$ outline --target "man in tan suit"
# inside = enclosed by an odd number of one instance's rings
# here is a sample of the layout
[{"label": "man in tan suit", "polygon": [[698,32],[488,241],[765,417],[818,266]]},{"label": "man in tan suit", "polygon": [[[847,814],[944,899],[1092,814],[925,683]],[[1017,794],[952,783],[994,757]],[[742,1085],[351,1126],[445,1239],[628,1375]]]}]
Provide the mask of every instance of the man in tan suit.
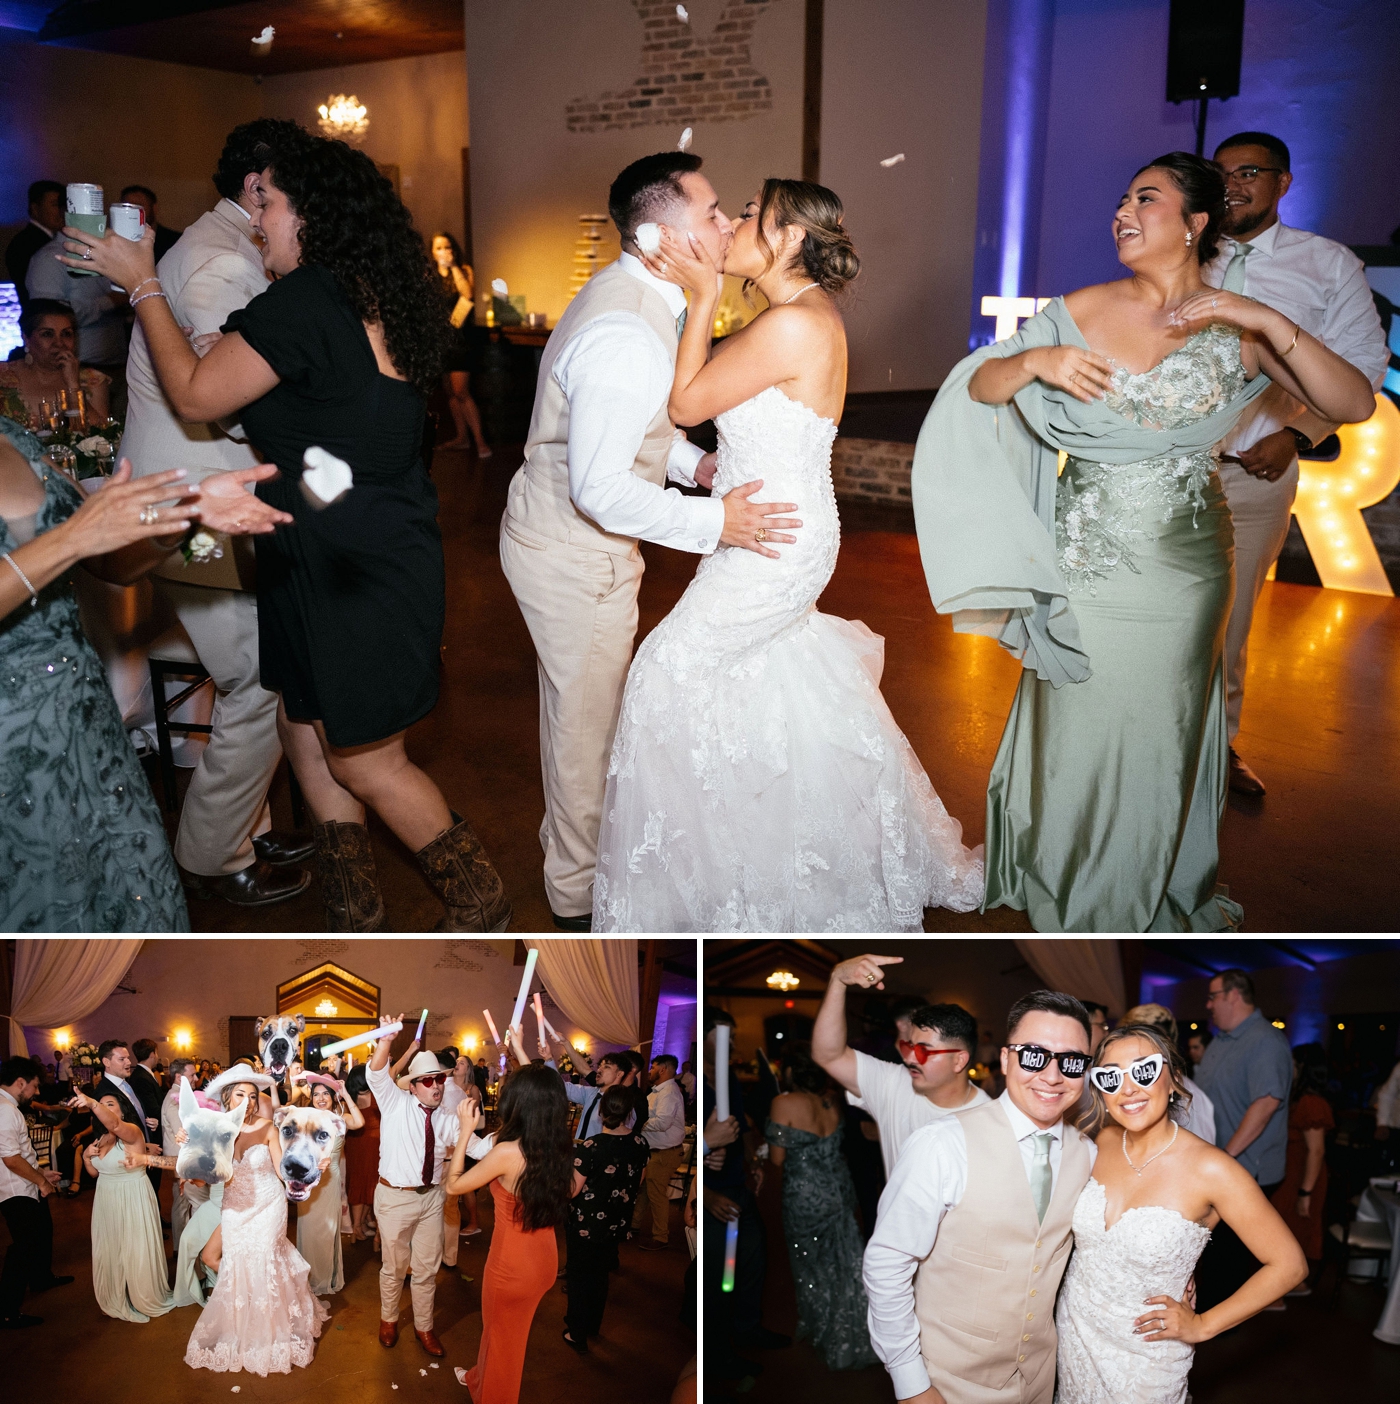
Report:
[{"label": "man in tan suit", "polygon": [[[156,571],[157,587],[168,597],[217,688],[210,735],[187,789],[174,850],[186,886],[197,895],[215,895],[242,907],[267,905],[298,895],[311,879],[296,863],[312,853],[311,840],[272,832],[265,799],[281,752],[276,723],[277,695],[260,687],[258,631],[251,538],[218,537],[222,557],[200,564],[176,552]],[[266,119],[241,125],[230,134],[212,180],[223,199],[186,230],[159,263],[160,282],[178,322],[197,335],[217,333],[229,315],[266,289],[267,277],[251,229],[257,177],[269,163],[276,141],[305,136],[296,123]],[[128,363],[129,408],[121,450],[141,476],[183,467],[191,481],[258,463],[238,424],[182,423],[162,393],[139,322],[133,334]]]},{"label": "man in tan suit", "polygon": [[[1001,1064],[1007,1085],[1002,1098],[947,1117],[917,1131],[906,1141],[884,1194],[863,1265],[872,1345],[889,1372],[896,1396],[904,1404],[1051,1404],[1055,1388],[1057,1337],[1054,1321],[1056,1294],[1073,1245],[1072,1212],[1092,1169],[1096,1146],[1062,1121],[1079,1099],[1089,1060],[1090,1024],[1086,1011],[1071,995],[1037,990],[1012,1006]],[[876,980],[881,967],[868,956]]]},{"label": "man in tan suit", "polygon": [[609,211],[621,235],[623,254],[583,287],[558,322],[543,353],[524,464],[513,479],[499,537],[502,566],[526,620],[538,658],[545,813],[541,828],[545,887],[557,928],[591,930],[593,876],[608,763],[638,620],[637,598],[643,569],[639,539],[705,555],[723,543],[768,553],[756,532],[781,526],[780,505],[750,503],[756,484],[744,484],[721,499],[687,497],[664,486],[667,480],[710,488],[714,459],[686,441],[666,412],[686,305],[683,290],[654,276],[637,256],[636,229],[648,222],[694,237],[720,266],[733,229],[695,155],[671,151],[640,159],[624,170],[610,188]]}]

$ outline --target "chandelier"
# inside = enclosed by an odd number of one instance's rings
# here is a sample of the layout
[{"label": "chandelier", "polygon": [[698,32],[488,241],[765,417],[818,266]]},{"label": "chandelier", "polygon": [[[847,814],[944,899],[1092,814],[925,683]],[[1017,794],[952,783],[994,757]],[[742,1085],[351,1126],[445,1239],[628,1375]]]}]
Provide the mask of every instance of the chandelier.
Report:
[{"label": "chandelier", "polygon": [[316,1007],[314,1013],[322,1018],[331,1018],[337,1016],[338,1012],[338,1007],[328,998],[321,1001]]},{"label": "chandelier", "polygon": [[786,993],[800,985],[800,979],[791,972],[784,970],[778,970],[768,976],[765,983],[771,988]]},{"label": "chandelier", "polygon": [[338,94],[329,96],[326,102],[319,107],[319,129],[325,136],[353,143],[362,139],[368,130],[369,123],[367,107],[359,102],[355,95]]}]

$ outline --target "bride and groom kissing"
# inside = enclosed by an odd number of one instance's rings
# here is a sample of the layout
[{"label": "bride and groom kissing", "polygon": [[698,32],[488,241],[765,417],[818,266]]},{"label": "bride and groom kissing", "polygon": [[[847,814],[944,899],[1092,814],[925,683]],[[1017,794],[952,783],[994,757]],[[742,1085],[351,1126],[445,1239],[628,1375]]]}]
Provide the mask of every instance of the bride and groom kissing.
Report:
[{"label": "bride and groom kissing", "polygon": [[[1184,1404],[1195,1345],[1237,1325],[1277,1301],[1306,1277],[1306,1261],[1296,1241],[1251,1176],[1229,1155],[1181,1128],[1178,1119],[1189,1102],[1184,1061],[1175,1045],[1155,1026],[1121,1025],[1090,1056],[1090,1019],[1080,1001],[1062,993],[1037,990],[1012,1006],[1000,1064],[1007,1086],[1001,1098],[943,1118],[907,1139],[883,1195],[863,1266],[871,1339],[902,1404],[1143,1404]],[[1234,1294],[1199,1315],[1195,1310],[1193,1271],[1214,1227],[1224,1222],[1262,1265]],[[867,984],[880,987],[882,957],[867,957]]]},{"label": "bride and groom kissing", "polygon": [[[512,482],[500,534],[501,562],[531,634],[538,661],[545,814],[541,828],[546,892],[559,929],[605,931],[921,931],[925,906],[973,910],[983,898],[982,855],[968,850],[879,692],[884,642],[862,624],[818,613],[815,606],[835,567],[840,537],[829,459],[845,394],[847,341],[833,298],[860,268],[835,194],[807,181],[769,179],[731,222],[694,155],[672,151],[636,160],[611,185],[608,209],[622,239],[622,256],[585,284],[558,322],[543,355],[524,463]],[[640,539],[698,554],[699,566],[682,599],[632,656],[643,566]],[[763,295],[768,308],[710,353],[721,273],[743,278]],[[706,455],[678,429],[715,420],[718,452]],[[644,252],[636,235],[644,223],[659,227],[659,248]],[[665,488],[668,480],[711,490],[708,499]]]}]

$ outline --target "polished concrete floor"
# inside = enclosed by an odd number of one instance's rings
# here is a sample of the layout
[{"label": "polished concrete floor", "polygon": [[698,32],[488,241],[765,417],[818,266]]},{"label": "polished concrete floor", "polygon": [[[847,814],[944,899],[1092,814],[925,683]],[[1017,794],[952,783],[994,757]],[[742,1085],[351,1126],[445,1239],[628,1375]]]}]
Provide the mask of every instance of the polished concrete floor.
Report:
[{"label": "polished concrete floor", "polygon": [[[310,1365],[285,1375],[217,1374],[184,1366],[183,1355],[200,1308],[184,1306],[143,1325],[109,1318],[96,1306],[91,1283],[90,1216],[94,1193],[90,1183],[78,1200],[51,1200],[55,1232],[54,1271],[77,1279],[71,1284],[25,1300],[25,1311],[43,1318],[43,1324],[3,1336],[0,1397],[21,1401],[80,1399],[108,1404],[203,1404],[212,1399],[231,1399],[236,1386],[241,1404],[388,1404],[469,1403],[469,1394],[456,1380],[452,1367],[474,1365],[481,1334],[481,1285],[492,1225],[491,1194],[477,1194],[483,1234],[463,1241],[458,1267],[439,1270],[434,1327],[447,1353],[435,1369],[412,1335],[408,1292],[404,1293],[399,1343],[390,1351],[378,1345],[379,1261],[368,1243],[344,1243],[346,1287],[325,1300],[331,1311]],[[680,1325],[684,1277],[689,1260],[678,1206],[673,1204],[669,1248],[659,1254],[622,1246],[620,1271],[612,1275],[601,1336],[581,1358],[561,1340],[567,1297],[557,1288],[547,1293],[535,1313],[522,1381],[521,1404],[615,1404],[623,1387],[629,1404],[665,1404],[684,1364],[695,1352],[695,1334]],[[162,1176],[162,1213],[168,1218],[170,1176]],[[8,1233],[0,1222],[0,1255],[9,1244]]]},{"label": "polished concrete floor", "polygon": [[[1240,749],[1270,787],[1262,803],[1232,800],[1222,829],[1221,879],[1244,907],[1248,933],[1394,931],[1400,923],[1400,871],[1392,857],[1400,806],[1400,600],[1276,583],[1267,585],[1256,616]],[[440,453],[435,467],[450,582],[440,705],[409,734],[409,753],[440,783],[453,807],[473,819],[515,903],[514,931],[551,930],[540,872],[539,822],[543,804],[538,763],[536,670],[528,634],[499,567],[496,540],[506,490],[520,453],[500,450],[487,464],[463,453]],[[908,518],[868,508],[843,511],[844,539],[837,571],[822,601],[823,610],[864,621],[886,639],[885,696],[969,842],[982,841],[985,785],[1020,667],[990,640],[957,634],[931,608]],[[390,930],[431,930],[441,911],[407,854],[381,827],[375,830]],[[252,912],[205,900],[191,905],[197,931],[318,931],[322,918],[314,887],[293,902]],[[643,633],[669,610],[693,574],[695,557],[649,546],[640,608]],[[1002,908],[982,914],[927,913],[926,930],[970,933],[1030,930],[1022,914]],[[289,823],[285,780],[280,777],[273,796],[276,820]]]},{"label": "polished concrete floor", "polygon": [[[1343,1401],[1371,1404],[1400,1399],[1400,1347],[1383,1344],[1370,1334],[1380,1316],[1385,1294],[1374,1286],[1345,1283],[1333,1304],[1333,1268],[1327,1267],[1320,1289],[1309,1298],[1288,1300],[1285,1312],[1260,1314],[1232,1333],[1198,1347],[1190,1380],[1191,1404],[1337,1404]],[[891,1404],[895,1398],[885,1370],[877,1365],[854,1371],[830,1372],[812,1343],[801,1340],[788,1349],[746,1354],[762,1371],[741,1396],[754,1404],[786,1404],[794,1400],[817,1404]],[[790,1335],[797,1326],[791,1271],[781,1225],[781,1172],[769,1169],[759,1201],[767,1230],[767,1271],[763,1325]],[[739,1397],[739,1390],[718,1386],[707,1391],[707,1397]]]}]

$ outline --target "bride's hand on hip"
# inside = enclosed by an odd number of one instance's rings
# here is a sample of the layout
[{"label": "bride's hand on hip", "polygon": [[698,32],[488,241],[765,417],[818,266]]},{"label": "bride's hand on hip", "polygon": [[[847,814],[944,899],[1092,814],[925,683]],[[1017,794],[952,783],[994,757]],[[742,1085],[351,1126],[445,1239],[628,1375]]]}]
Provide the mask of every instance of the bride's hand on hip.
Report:
[{"label": "bride's hand on hip", "polygon": [[698,297],[717,295],[719,285],[720,271],[701,242],[689,233],[681,234],[663,226],[660,247],[655,253],[641,252],[639,256],[650,271],[658,277],[684,288]]},{"label": "bride's hand on hip", "polygon": [[1086,404],[1103,398],[1111,386],[1113,370],[1108,360],[1100,354],[1072,346],[1037,347],[1022,353],[1026,367],[1035,377],[1051,387],[1064,390]]},{"label": "bride's hand on hip", "polygon": [[1135,1320],[1134,1333],[1147,1341],[1178,1340],[1194,1345],[1209,1338],[1209,1333],[1202,1327],[1202,1318],[1184,1301],[1179,1301],[1167,1295],[1149,1297],[1144,1303],[1152,1309]]},{"label": "bride's hand on hip", "polygon": [[795,544],[795,538],[785,532],[802,527],[801,521],[784,516],[797,510],[796,504],[771,502],[755,503],[750,500],[753,494],[763,486],[763,480],[755,480],[733,489],[723,497],[725,519],[720,544],[741,547],[777,560],[779,553],[767,547],[764,542]]}]

